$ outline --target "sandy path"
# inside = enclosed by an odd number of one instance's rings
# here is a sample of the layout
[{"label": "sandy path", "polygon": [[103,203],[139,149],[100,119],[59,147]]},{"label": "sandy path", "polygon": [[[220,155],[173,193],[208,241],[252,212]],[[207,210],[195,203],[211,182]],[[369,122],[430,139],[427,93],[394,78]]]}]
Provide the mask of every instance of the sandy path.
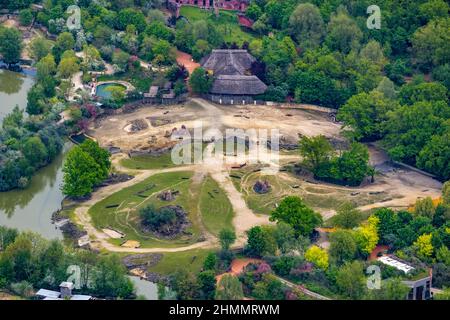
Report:
[{"label": "sandy path", "polygon": [[193,74],[192,73],[196,68],[200,67],[200,64],[195,62],[192,60],[192,56],[184,52],[178,51],[177,50],[176,59],[178,64],[182,65],[188,70],[189,74]]}]

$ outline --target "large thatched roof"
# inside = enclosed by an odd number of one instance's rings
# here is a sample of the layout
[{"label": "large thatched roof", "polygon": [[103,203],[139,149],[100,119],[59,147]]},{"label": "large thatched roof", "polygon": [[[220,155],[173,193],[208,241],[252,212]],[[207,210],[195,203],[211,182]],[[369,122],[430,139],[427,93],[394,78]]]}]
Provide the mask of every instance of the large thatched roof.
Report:
[{"label": "large thatched roof", "polygon": [[256,95],[263,94],[267,90],[267,86],[256,76],[234,75],[220,75],[216,77],[216,78],[210,91],[212,94],[235,95]]},{"label": "large thatched roof", "polygon": [[251,68],[252,64],[256,59],[246,51],[248,50],[220,49],[216,49],[218,50],[213,50],[211,54],[204,58],[201,62],[202,67],[208,70],[212,70],[214,75],[246,75]]}]

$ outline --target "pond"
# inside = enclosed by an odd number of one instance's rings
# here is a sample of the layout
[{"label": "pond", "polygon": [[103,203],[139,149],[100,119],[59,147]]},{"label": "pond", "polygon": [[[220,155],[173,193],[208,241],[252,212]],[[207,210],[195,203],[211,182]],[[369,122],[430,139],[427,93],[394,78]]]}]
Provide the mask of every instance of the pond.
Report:
[{"label": "pond", "polygon": [[52,213],[61,208],[61,203],[64,197],[61,190],[61,186],[63,177],[62,166],[64,158],[72,144],[66,143],[62,152],[51,164],[40,170],[34,175],[29,186],[23,190],[14,190],[6,192],[0,192],[0,225],[18,229],[22,231],[32,231],[38,233],[47,239],[62,238],[61,231],[55,227],[51,220]]},{"label": "pond", "polygon": [[27,93],[29,89],[33,86],[34,80],[32,76],[27,74],[23,73],[14,72],[6,70],[0,70],[0,124],[5,116],[12,111],[17,104],[21,109],[25,109],[27,104]]},{"label": "pond", "polygon": [[107,100],[111,99],[112,95],[110,88],[115,87],[119,87],[124,89],[125,91],[126,89],[126,87],[118,83],[109,83],[105,84],[101,84],[96,87],[96,94],[97,96]]},{"label": "pond", "polygon": [[133,283],[136,289],[136,295],[141,296],[145,296],[146,300],[158,300],[158,291],[157,284],[154,283],[146,280],[141,279],[140,277],[134,276],[129,276],[129,277]]}]

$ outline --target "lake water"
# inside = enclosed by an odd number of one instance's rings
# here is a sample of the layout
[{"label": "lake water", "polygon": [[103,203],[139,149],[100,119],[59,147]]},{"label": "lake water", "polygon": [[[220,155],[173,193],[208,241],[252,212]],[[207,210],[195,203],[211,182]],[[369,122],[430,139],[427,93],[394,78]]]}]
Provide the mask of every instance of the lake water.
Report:
[{"label": "lake water", "polygon": [[143,280],[140,278],[136,276],[129,276],[129,277],[133,283],[136,289],[136,294],[139,295],[144,296],[148,300],[158,300],[158,293],[157,284],[154,283],[149,281]]},{"label": "lake water", "polygon": [[0,70],[0,124],[4,117],[13,110],[13,108],[17,105],[22,109],[26,109],[27,99],[27,93],[29,89],[33,86],[34,80],[32,76],[6,70]]},{"label": "lake water", "polygon": [[0,192],[0,225],[18,229],[24,231],[32,231],[40,234],[47,239],[62,238],[61,231],[52,224],[51,219],[52,213],[60,209],[62,201],[64,197],[62,193],[61,188],[63,177],[62,166],[64,158],[72,144],[66,143],[62,153],[49,165],[38,171],[33,177],[29,186],[23,190],[14,190],[6,192]]}]

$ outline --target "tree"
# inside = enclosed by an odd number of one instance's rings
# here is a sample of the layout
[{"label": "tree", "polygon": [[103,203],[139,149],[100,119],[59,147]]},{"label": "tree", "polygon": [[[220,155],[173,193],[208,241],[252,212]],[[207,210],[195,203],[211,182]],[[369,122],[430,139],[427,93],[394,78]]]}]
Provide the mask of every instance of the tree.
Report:
[{"label": "tree", "polygon": [[270,229],[258,226],[256,226],[247,231],[248,239],[246,249],[249,253],[249,254],[254,256],[261,257],[267,254],[274,254],[276,250],[276,243]]},{"label": "tree", "polygon": [[360,54],[361,58],[366,59],[371,62],[380,66],[381,68],[386,62],[386,58],[384,57],[383,50],[379,42],[374,40],[370,40],[361,50]]},{"label": "tree", "polygon": [[111,168],[110,153],[104,149],[100,147],[97,141],[91,139],[87,139],[82,143],[80,144],[80,148],[85,152],[91,156],[99,166],[100,172],[99,179],[103,180],[107,178],[109,174]]},{"label": "tree", "polygon": [[312,245],[305,253],[305,259],[310,262],[312,263],[319,268],[323,270],[327,270],[328,269],[329,261],[328,253],[324,250],[315,245]]},{"label": "tree", "polygon": [[198,299],[200,294],[200,285],[197,279],[193,273],[189,272],[184,269],[180,269],[175,272],[171,278],[171,287],[176,293],[177,299],[182,300],[191,300]]},{"label": "tree", "polygon": [[368,141],[378,140],[384,136],[386,122],[388,118],[388,112],[396,108],[396,104],[390,101],[380,91],[373,91],[369,93],[362,93],[352,96],[345,105],[340,108],[337,117],[339,120],[344,122],[344,129],[350,128],[349,134],[357,140]]},{"label": "tree", "polygon": [[206,270],[215,270],[217,266],[217,257],[215,253],[214,252],[210,252],[205,259],[203,266],[203,269]]},{"label": "tree", "polygon": [[358,247],[362,253],[367,255],[371,253],[378,243],[379,239],[378,233],[378,229],[379,219],[375,216],[371,216],[366,224],[360,227],[356,230],[355,237]]},{"label": "tree", "polygon": [[303,3],[298,5],[290,17],[289,21],[289,25],[291,29],[291,33],[304,48],[314,48],[320,45],[323,35],[324,37],[325,29],[324,23],[319,10],[315,5],[308,3]]},{"label": "tree", "polygon": [[60,77],[64,79],[68,79],[72,77],[73,75],[79,71],[78,59],[75,57],[69,57],[61,60],[58,66],[58,73]]},{"label": "tree", "polygon": [[449,4],[447,3],[443,0],[430,0],[420,5],[419,8],[420,13],[428,19],[428,21],[438,18],[446,18],[448,15],[450,8]]},{"label": "tree", "polygon": [[43,166],[47,161],[47,156],[48,156],[46,147],[38,136],[33,136],[35,137],[30,137],[26,139],[23,145],[22,150],[23,153],[27,159],[35,168],[39,168]]},{"label": "tree", "polygon": [[54,75],[57,69],[56,63],[53,55],[49,54],[44,57],[36,64],[37,74],[38,79],[42,80],[46,78],[47,77]]},{"label": "tree", "polygon": [[383,78],[380,82],[375,90],[383,94],[385,98],[392,100],[395,100],[397,96],[397,91],[396,91],[394,83],[388,78],[387,77],[383,77]]},{"label": "tree", "polygon": [[339,264],[343,264],[345,262],[353,260],[357,252],[357,245],[354,237],[351,231],[342,230],[338,230],[330,235],[330,244],[329,253],[332,258]]},{"label": "tree", "polygon": [[130,59],[130,55],[127,53],[121,50],[115,50],[112,57],[112,61],[114,65],[116,65],[119,70],[123,72],[127,70]]},{"label": "tree", "polygon": [[378,300],[404,300],[410,290],[410,288],[404,284],[401,278],[392,278],[382,282],[380,289],[376,290],[370,290],[368,296],[369,299]]},{"label": "tree", "polygon": [[76,146],[70,150],[64,163],[63,169],[64,175],[63,193],[68,196],[75,197],[82,197],[91,193],[94,187],[99,180],[99,166],[91,156],[85,152],[80,147]]},{"label": "tree", "polygon": [[450,35],[448,31],[450,27],[450,18],[446,18],[438,19],[430,21],[428,24],[416,30],[412,38],[413,49],[418,65],[426,70],[432,69],[431,68],[448,62],[448,58],[450,55]]},{"label": "tree", "polygon": [[189,79],[189,83],[193,92],[196,93],[200,94],[204,93],[208,93],[212,85],[213,80],[208,74],[205,69],[201,68],[196,68],[193,72],[190,78]]},{"label": "tree", "polygon": [[36,37],[31,41],[30,46],[30,53],[31,57],[38,61],[45,57],[46,56],[51,53],[53,46],[53,42],[42,37]]},{"label": "tree", "polygon": [[73,36],[70,32],[63,32],[58,35],[54,48],[53,46],[53,55],[57,58],[58,62],[60,58],[63,53],[74,48],[75,44],[75,40]]},{"label": "tree", "polygon": [[433,299],[438,300],[450,300],[450,288],[444,288],[443,292],[433,295]]},{"label": "tree", "polygon": [[0,27],[0,53],[2,56],[5,63],[9,65],[17,63],[20,59],[23,46],[22,37],[20,31],[14,28],[10,28]]},{"label": "tree", "polygon": [[433,254],[434,249],[432,243],[432,234],[424,234],[420,236],[417,239],[413,244],[419,256],[420,257],[424,259],[429,259]]},{"label": "tree", "polygon": [[365,276],[363,270],[363,264],[358,261],[352,261],[354,262],[349,262],[340,267],[336,275],[336,284],[339,290],[342,294],[347,296],[355,300],[360,299],[364,295],[365,289]]},{"label": "tree", "polygon": [[264,273],[261,280],[255,284],[252,294],[258,299],[265,300],[280,300],[284,299],[284,287],[282,282],[272,274],[268,273]]},{"label": "tree", "polygon": [[338,207],[336,215],[331,219],[334,226],[346,229],[353,229],[359,225],[363,218],[362,212],[360,210],[356,209],[355,205],[350,202],[344,202]]},{"label": "tree", "polygon": [[229,250],[231,245],[234,243],[236,239],[236,235],[234,231],[229,229],[222,229],[219,234],[219,238],[221,246],[223,251],[227,251]]},{"label": "tree", "polygon": [[242,285],[238,278],[232,275],[226,274],[221,278],[218,284],[216,289],[215,300],[241,300],[244,296]]},{"label": "tree", "polygon": [[92,284],[92,291],[98,295],[105,297],[117,297],[125,299],[131,297],[134,291],[134,287],[132,282],[126,275],[126,269],[121,262],[120,258],[116,255],[109,255],[100,258],[96,269],[93,275]]},{"label": "tree", "polygon": [[21,25],[24,26],[28,26],[32,23],[33,19],[33,14],[31,10],[32,9],[24,9],[19,12],[19,20]]},{"label": "tree", "polygon": [[31,115],[35,115],[43,113],[45,106],[45,95],[44,88],[38,83],[37,83],[28,91],[27,96],[27,105],[26,109],[27,113]]},{"label": "tree", "polygon": [[442,196],[443,204],[447,206],[449,206],[450,204],[450,180],[443,184],[442,192]]},{"label": "tree", "polygon": [[417,200],[414,207],[414,213],[417,215],[426,217],[431,218],[433,217],[435,210],[434,206],[433,201],[431,197],[427,197],[423,199],[417,199]]},{"label": "tree", "polygon": [[209,271],[205,271],[200,273],[199,272],[198,279],[200,286],[200,290],[201,290],[203,294],[203,298],[207,300],[211,300],[214,299],[215,295],[216,285],[216,280],[214,271],[210,270]]},{"label": "tree", "polygon": [[330,48],[334,50],[338,50],[345,54],[349,53],[353,49],[359,47],[362,36],[362,32],[358,26],[351,17],[349,17],[347,13],[341,11],[334,15],[332,15],[331,19],[328,25],[328,31],[326,39],[326,43]]},{"label": "tree", "polygon": [[330,143],[324,135],[318,135],[320,136],[311,137],[303,136],[299,143],[300,149],[300,153],[303,158],[303,162],[310,168],[314,171],[317,168],[323,163],[328,161],[332,155],[333,149]]},{"label": "tree", "polygon": [[270,221],[285,222],[293,227],[295,231],[297,236],[301,235],[306,237],[310,236],[314,229],[322,223],[322,219],[321,215],[317,213],[306,205],[301,198],[294,196],[289,196],[284,198],[275,210],[271,214]]},{"label": "tree", "polygon": [[125,8],[127,9],[120,10],[118,14],[117,21],[117,28],[120,30],[126,30],[127,26],[132,25],[134,25],[139,32],[143,32],[145,29],[147,24],[146,21],[145,17],[142,11],[131,8]]}]

